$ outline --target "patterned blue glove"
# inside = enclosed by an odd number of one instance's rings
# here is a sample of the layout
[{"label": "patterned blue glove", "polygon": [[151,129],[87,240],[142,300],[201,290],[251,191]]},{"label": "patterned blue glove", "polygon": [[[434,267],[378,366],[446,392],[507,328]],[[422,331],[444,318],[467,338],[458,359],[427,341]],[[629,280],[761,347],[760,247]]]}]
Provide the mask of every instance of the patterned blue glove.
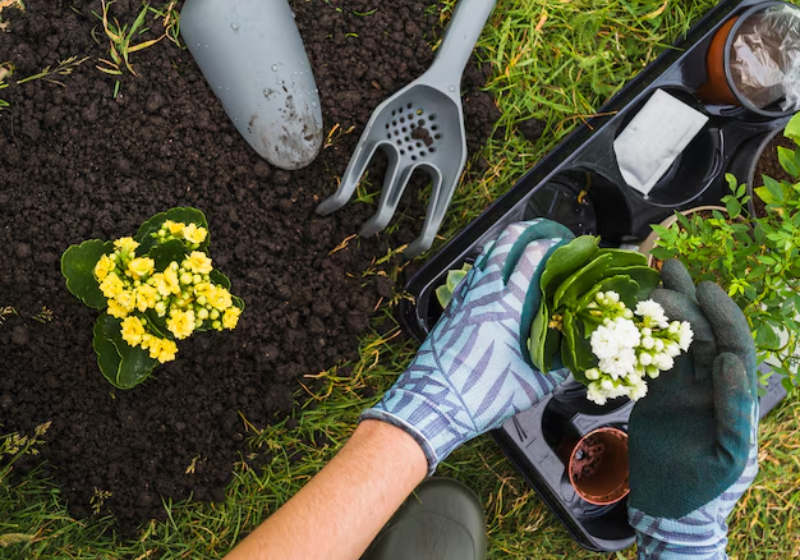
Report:
[{"label": "patterned blue glove", "polygon": [[540,301],[539,281],[545,261],[556,248],[574,237],[564,226],[545,220],[536,220],[509,225],[494,243],[487,245],[471,270],[456,289],[451,302],[408,368],[376,406],[363,412],[360,419],[378,419],[404,429],[420,444],[426,456],[431,475],[443,459],[464,442],[498,426],[509,417],[532,406],[564,380],[567,374],[565,370],[544,375],[530,365],[526,345],[532,322]]}]

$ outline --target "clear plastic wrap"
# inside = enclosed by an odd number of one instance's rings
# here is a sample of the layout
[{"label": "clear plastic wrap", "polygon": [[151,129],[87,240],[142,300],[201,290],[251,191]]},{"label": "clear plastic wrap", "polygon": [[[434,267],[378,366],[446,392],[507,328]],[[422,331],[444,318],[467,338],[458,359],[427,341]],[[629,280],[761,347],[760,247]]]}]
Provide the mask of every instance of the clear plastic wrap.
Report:
[{"label": "clear plastic wrap", "polygon": [[781,109],[785,111],[800,109],[800,10],[791,5],[783,5],[768,8],[761,12],[751,15],[740,26],[732,42],[730,57],[730,67],[731,77],[740,95],[752,103],[755,107],[762,109],[782,99]]}]

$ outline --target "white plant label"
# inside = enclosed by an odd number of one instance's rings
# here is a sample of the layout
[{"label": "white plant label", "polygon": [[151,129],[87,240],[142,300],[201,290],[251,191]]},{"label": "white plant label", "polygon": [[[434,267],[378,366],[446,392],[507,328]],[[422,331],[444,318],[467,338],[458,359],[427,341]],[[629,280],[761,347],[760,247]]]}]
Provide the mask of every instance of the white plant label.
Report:
[{"label": "white plant label", "polygon": [[646,196],[686,147],[702,129],[708,120],[706,116],[662,90],[657,90],[615,140],[613,146],[620,171],[627,184]]}]

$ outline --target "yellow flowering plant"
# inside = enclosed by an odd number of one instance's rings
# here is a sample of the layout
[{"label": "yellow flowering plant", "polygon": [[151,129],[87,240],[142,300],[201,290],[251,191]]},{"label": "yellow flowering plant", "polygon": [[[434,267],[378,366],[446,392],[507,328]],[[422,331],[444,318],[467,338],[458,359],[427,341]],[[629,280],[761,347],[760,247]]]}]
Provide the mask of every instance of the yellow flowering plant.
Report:
[{"label": "yellow flowering plant", "polygon": [[69,247],[62,256],[61,268],[70,292],[92,308],[102,311],[94,327],[93,345],[102,374],[115,386],[122,389],[132,388],[145,380],[158,365],[174,360],[178,351],[177,341],[187,338],[196,332],[211,330],[235,329],[245,302],[230,293],[230,280],[215,268],[208,254],[209,238],[207,221],[203,213],[197,209],[180,207],[155,215],[141,226],[135,236],[108,241],[94,239]]}]

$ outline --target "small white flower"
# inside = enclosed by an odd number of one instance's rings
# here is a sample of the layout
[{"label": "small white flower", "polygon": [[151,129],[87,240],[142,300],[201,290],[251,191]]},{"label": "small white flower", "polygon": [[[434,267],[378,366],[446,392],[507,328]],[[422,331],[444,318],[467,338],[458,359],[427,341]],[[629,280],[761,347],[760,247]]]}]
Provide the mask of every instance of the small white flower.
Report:
[{"label": "small white flower", "polygon": [[655,339],[654,349],[658,352],[660,353],[664,350],[665,346],[664,342],[660,339]]},{"label": "small white flower", "polygon": [[628,396],[632,401],[636,401],[647,395],[648,388],[646,383],[641,379],[636,378],[636,381],[632,382],[629,386]]},{"label": "small white flower", "polygon": [[671,357],[674,358],[681,354],[681,350],[679,346],[678,343],[674,342],[670,342],[665,345],[665,353]]},{"label": "small white flower", "polygon": [[587,398],[591,401],[601,406],[606,404],[607,398],[604,391],[600,387],[599,382],[595,381],[589,384],[587,392]]},{"label": "small white flower", "polygon": [[650,328],[645,327],[641,329],[641,333],[643,337],[650,337],[652,334],[652,329]]},{"label": "small white flower", "polygon": [[635,311],[636,315],[642,316],[645,320],[646,324],[659,327],[660,328],[668,328],[668,322],[662,306],[653,300],[646,300],[637,304]]},{"label": "small white flower", "polygon": [[641,345],[643,348],[648,350],[653,349],[655,345],[655,341],[651,336],[647,335],[642,338]]},{"label": "small white flower", "polygon": [[634,316],[632,311],[630,309],[626,308],[625,308],[623,312],[623,317],[627,319],[633,319]]},{"label": "small white flower", "polygon": [[667,329],[670,334],[677,334],[680,327],[680,323],[677,321],[672,321],[669,325],[668,329]]},{"label": "small white flower", "polygon": [[591,336],[590,340],[592,351],[600,360],[614,356],[619,350],[616,333],[611,329],[610,324],[597,327]]},{"label": "small white flower", "polygon": [[639,354],[639,363],[643,366],[648,366],[652,364],[653,362],[653,357],[651,354],[643,352],[643,353]]},{"label": "small white flower", "polygon": [[655,379],[659,377],[660,373],[660,371],[658,367],[654,365],[651,365],[646,367],[646,372],[648,376],[652,379]]},{"label": "small white flower", "polygon": [[611,302],[616,304],[620,301],[620,297],[618,293],[612,291],[608,291],[605,295],[605,298]]},{"label": "small white flower", "polygon": [[638,328],[632,320],[620,317],[614,320],[613,325],[613,330],[615,331],[617,340],[619,345],[630,348],[634,348],[640,344],[641,336]]},{"label": "small white flower", "polygon": [[654,364],[662,371],[667,371],[671,369],[674,365],[674,360],[669,354],[665,353],[661,353],[654,356]]},{"label": "small white flower", "polygon": [[588,379],[594,381],[599,379],[600,377],[600,371],[596,368],[591,368],[587,370],[586,369],[585,375]]},{"label": "small white flower", "polygon": [[693,332],[691,326],[688,322],[685,321],[681,323],[678,333],[679,338],[678,342],[679,346],[684,352],[688,350],[693,340]]},{"label": "small white flower", "polygon": [[600,359],[600,370],[607,374],[614,380],[625,377],[634,372],[637,361],[636,355],[634,350],[630,348],[620,348],[616,354],[608,358]]}]

